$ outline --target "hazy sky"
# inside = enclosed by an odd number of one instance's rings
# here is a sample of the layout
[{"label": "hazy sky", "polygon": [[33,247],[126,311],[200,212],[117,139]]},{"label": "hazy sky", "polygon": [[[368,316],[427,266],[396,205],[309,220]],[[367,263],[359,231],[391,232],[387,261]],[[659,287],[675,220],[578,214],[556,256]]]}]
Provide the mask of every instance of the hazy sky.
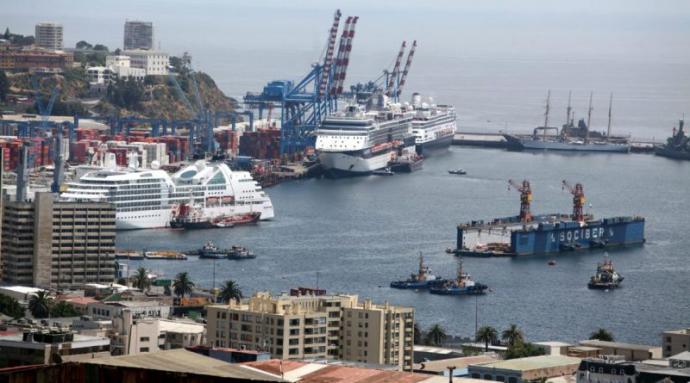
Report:
[{"label": "hazy sky", "polygon": [[352,1],[298,0],[237,1],[215,0],[187,1],[93,0],[89,1],[47,0],[29,1],[5,0],[0,24],[18,32],[32,33],[34,24],[40,21],[61,21],[65,27],[65,45],[72,46],[80,39],[104,43],[111,48],[121,46],[124,19],[149,20],[155,22],[156,38],[162,47],[174,53],[185,50],[194,51],[194,44],[203,39],[205,46],[217,49],[295,49],[320,51],[324,45],[331,15],[335,8],[341,8],[344,15],[361,15],[356,38],[357,49],[361,52],[375,52],[384,47],[395,46],[403,39],[418,39],[423,46],[444,55],[465,56],[480,55],[526,57],[549,57],[556,60],[573,55],[596,58],[606,56],[665,59],[687,59],[690,34],[690,1],[579,0],[557,1],[438,0]]}]

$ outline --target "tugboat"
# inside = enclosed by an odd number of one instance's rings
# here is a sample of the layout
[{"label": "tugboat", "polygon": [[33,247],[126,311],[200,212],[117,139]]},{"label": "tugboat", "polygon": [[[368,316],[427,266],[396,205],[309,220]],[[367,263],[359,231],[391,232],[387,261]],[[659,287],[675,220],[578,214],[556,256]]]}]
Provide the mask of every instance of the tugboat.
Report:
[{"label": "tugboat", "polygon": [[588,288],[593,289],[611,289],[619,287],[619,284],[623,281],[624,277],[619,274],[614,270],[613,266],[612,261],[607,259],[602,263],[597,264],[597,270],[596,275],[592,276],[588,284]]},{"label": "tugboat", "polygon": [[398,289],[425,289],[436,286],[440,286],[449,281],[448,280],[440,278],[434,275],[429,267],[424,264],[422,253],[420,251],[419,258],[419,270],[417,274],[411,274],[407,280],[397,281],[391,282],[390,287]]},{"label": "tugboat", "polygon": [[227,257],[227,253],[222,249],[218,248],[213,242],[209,241],[210,242],[206,242],[202,248],[198,250],[200,260],[201,259],[223,259]]},{"label": "tugboat", "polygon": [[465,175],[468,173],[463,169],[455,169],[453,170],[448,170],[448,173],[454,175]]},{"label": "tugboat", "polygon": [[441,295],[483,295],[488,288],[486,285],[473,281],[470,275],[464,272],[462,262],[461,260],[458,269],[456,280],[448,281],[440,286],[430,288],[430,293]]},{"label": "tugboat", "polygon": [[232,248],[227,250],[227,258],[235,260],[247,259],[251,259],[256,258],[256,255],[245,248],[246,247],[232,245]]},{"label": "tugboat", "polygon": [[221,249],[211,242],[209,240],[202,248],[197,251],[200,259],[230,259],[234,260],[251,259],[256,258],[256,255],[245,248],[241,246],[233,246],[229,249]]}]

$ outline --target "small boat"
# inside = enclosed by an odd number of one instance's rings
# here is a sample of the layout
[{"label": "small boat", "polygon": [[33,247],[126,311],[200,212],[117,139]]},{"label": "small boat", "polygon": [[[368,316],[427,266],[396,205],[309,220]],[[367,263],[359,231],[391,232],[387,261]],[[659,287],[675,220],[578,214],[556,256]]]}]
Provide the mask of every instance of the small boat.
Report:
[{"label": "small boat", "polygon": [[448,280],[436,277],[432,272],[430,268],[424,264],[422,253],[420,251],[419,258],[419,269],[417,274],[411,274],[409,278],[405,280],[391,282],[390,287],[398,289],[426,289],[435,286],[439,286],[449,281]]},{"label": "small boat", "polygon": [[456,279],[452,281],[448,281],[441,286],[431,287],[429,291],[433,294],[444,295],[480,295],[484,294],[488,288],[486,285],[473,281],[470,275],[464,272],[462,261],[460,261]]},{"label": "small boat", "polygon": [[227,253],[222,249],[218,248],[214,243],[210,241],[205,243],[203,247],[199,251],[199,259],[223,259],[227,257]]},{"label": "small boat", "polygon": [[550,266],[554,266],[556,265],[556,261],[552,259],[550,260],[546,263]]},{"label": "small boat", "polygon": [[242,246],[237,246],[233,245],[227,253],[227,258],[235,260],[247,259],[251,259],[256,258],[256,255]]},{"label": "small boat", "polygon": [[396,174],[389,168],[383,168],[385,169],[376,170],[372,172],[373,175],[386,176],[392,176]]},{"label": "small boat", "polygon": [[465,175],[468,173],[465,170],[461,169],[457,169],[453,170],[448,170],[448,173],[454,175]]},{"label": "small boat", "polygon": [[145,255],[138,251],[132,250],[116,250],[115,255],[115,259],[139,260],[143,260]]},{"label": "small boat", "polygon": [[597,265],[597,270],[596,275],[592,276],[588,284],[588,288],[593,289],[610,289],[617,288],[624,279],[625,278],[616,272],[613,267],[612,261],[607,259],[604,262]]},{"label": "small boat", "polygon": [[144,258],[152,260],[186,260],[187,256],[181,252],[173,251],[144,251]]}]

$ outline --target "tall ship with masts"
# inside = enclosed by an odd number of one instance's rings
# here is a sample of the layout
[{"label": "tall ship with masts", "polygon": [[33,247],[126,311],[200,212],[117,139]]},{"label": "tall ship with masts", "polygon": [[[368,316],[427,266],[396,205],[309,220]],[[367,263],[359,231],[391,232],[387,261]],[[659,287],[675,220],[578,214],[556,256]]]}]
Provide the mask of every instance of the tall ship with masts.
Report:
[{"label": "tall ship with masts", "polygon": [[611,135],[612,94],[610,98],[607,129],[606,133],[591,131],[592,96],[590,92],[590,97],[587,122],[582,119],[575,125],[569,96],[566,122],[561,129],[549,126],[550,100],[550,90],[547,95],[544,125],[535,129],[531,135],[504,134],[510,149],[517,150],[545,150],[591,152],[605,152],[628,153],[630,149],[629,138]]}]

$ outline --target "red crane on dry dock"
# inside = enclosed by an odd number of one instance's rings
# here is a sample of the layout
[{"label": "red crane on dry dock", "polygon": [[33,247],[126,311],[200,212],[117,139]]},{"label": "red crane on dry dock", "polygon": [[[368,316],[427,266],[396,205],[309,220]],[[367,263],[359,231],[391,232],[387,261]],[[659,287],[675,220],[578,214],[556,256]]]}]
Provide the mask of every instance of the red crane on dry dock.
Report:
[{"label": "red crane on dry dock", "polygon": [[532,216],[530,210],[530,206],[532,199],[532,195],[530,183],[528,180],[523,180],[521,184],[518,183],[510,179],[509,182],[508,190],[510,190],[512,186],[516,191],[520,192],[520,199],[521,203],[520,210],[520,215],[521,222],[526,223],[532,221]]},{"label": "red crane on dry dock", "polygon": [[580,183],[576,183],[575,186],[570,185],[566,180],[562,180],[562,186],[563,190],[568,190],[573,196],[573,209],[572,220],[579,222],[585,222],[585,217],[583,209],[586,201],[583,189],[583,185]]}]

